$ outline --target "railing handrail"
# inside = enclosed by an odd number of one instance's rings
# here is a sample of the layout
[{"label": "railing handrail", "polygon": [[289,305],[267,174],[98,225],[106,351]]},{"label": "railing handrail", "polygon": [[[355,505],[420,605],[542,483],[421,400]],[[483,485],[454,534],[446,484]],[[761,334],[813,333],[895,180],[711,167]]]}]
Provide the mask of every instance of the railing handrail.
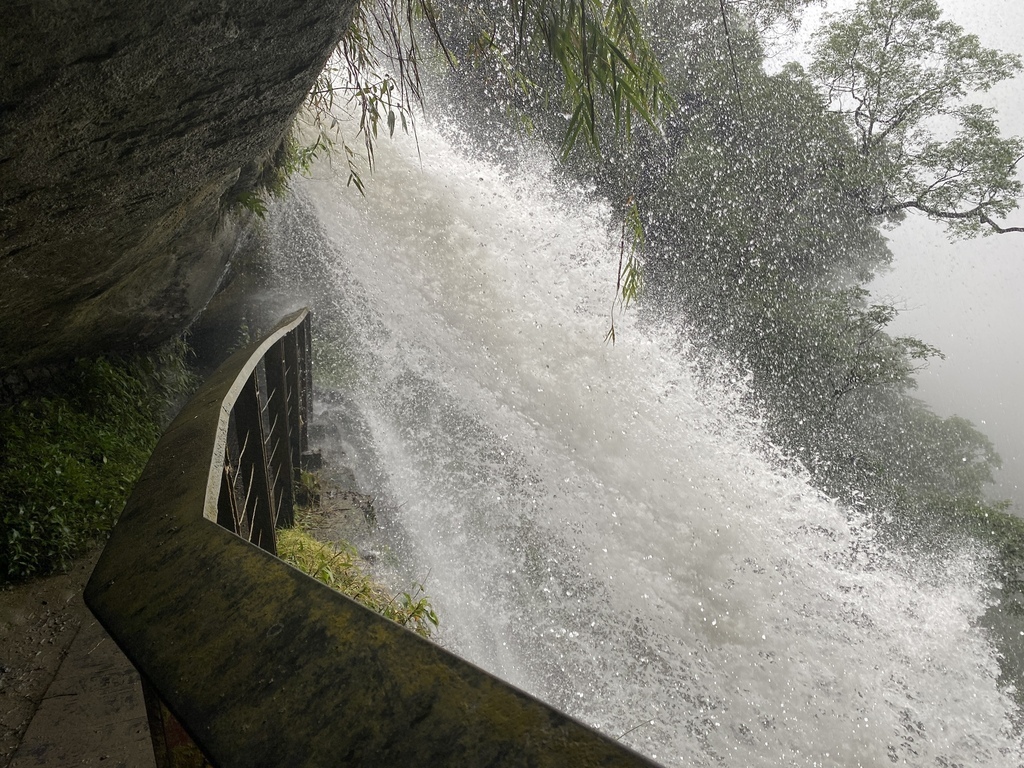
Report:
[{"label": "railing handrail", "polygon": [[215,522],[224,518],[225,449],[230,456],[231,411],[248,382],[255,382],[260,359],[280,340],[309,321],[304,310],[284,319],[270,335],[233,355],[204,384],[163,435],[128,502],[84,592],[87,604],[139,671],[147,688],[155,692],[212,764],[221,768],[265,766],[456,766],[466,768],[481,766],[655,766],[649,760],[314,580]]},{"label": "railing handrail", "polygon": [[224,455],[227,443],[229,421],[233,407],[247,382],[272,346],[301,325],[309,315],[309,309],[302,309],[286,317],[265,337],[243,351],[248,355],[228,389],[220,409],[220,416],[217,427],[217,438],[210,460],[210,467],[203,509],[203,516],[216,523],[220,491],[220,476],[223,470],[221,459]]}]

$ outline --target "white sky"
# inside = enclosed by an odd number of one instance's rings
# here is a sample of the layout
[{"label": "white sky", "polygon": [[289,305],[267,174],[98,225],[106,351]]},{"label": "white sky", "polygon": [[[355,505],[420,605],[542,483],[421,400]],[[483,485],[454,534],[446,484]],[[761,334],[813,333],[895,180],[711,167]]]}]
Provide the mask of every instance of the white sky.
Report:
[{"label": "white sky", "polygon": [[[965,242],[948,243],[942,225],[913,216],[890,234],[890,246],[895,256],[893,271],[870,285],[876,298],[906,309],[892,327],[894,333],[915,336],[940,348],[947,356],[945,361],[934,361],[919,377],[919,395],[944,417],[955,413],[970,419],[993,440],[1004,461],[996,496],[1015,499],[1018,514],[1024,514],[1024,342],[1024,233],[987,237]],[[937,0],[945,15],[979,38],[984,45],[1024,56],[1024,2],[1020,0]],[[1024,76],[1000,85],[977,100],[998,108],[1004,135],[1024,135]],[[815,8],[805,18],[804,31],[814,30],[823,14]],[[828,12],[852,6],[851,0],[828,0]],[[1024,206],[1009,222],[1024,227]]]}]

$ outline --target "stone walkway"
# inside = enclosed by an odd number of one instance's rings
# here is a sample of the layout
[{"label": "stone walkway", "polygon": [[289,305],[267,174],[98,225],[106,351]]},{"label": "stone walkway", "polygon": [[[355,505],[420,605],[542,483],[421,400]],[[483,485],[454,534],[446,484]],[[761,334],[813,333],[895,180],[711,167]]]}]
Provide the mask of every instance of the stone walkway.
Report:
[{"label": "stone walkway", "polygon": [[89,614],[83,622],[55,678],[49,687],[26,732],[11,764],[11,768],[62,768],[73,766],[104,766],[110,768],[151,768],[155,765],[139,678],[134,669],[100,625]]},{"label": "stone walkway", "polygon": [[0,591],[0,714],[3,722],[0,767],[14,768],[100,766],[107,768],[151,768],[155,766],[138,674],[82,603],[81,588],[92,569],[94,556],[75,564],[72,572]]}]

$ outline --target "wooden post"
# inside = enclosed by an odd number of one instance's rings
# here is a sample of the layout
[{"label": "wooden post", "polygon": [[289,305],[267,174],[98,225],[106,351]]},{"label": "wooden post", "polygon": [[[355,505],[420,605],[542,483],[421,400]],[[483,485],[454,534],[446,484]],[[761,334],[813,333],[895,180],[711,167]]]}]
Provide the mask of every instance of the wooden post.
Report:
[{"label": "wooden post", "polygon": [[303,409],[303,382],[302,361],[300,353],[300,330],[304,326],[300,325],[295,331],[284,338],[285,377],[289,384],[287,395],[288,407],[291,419],[296,428],[290,435],[289,445],[291,453],[291,459],[296,481],[301,467],[302,455],[305,449],[305,413]]},{"label": "wooden post", "polygon": [[296,345],[299,352],[299,364],[297,375],[300,405],[299,415],[300,437],[300,457],[309,450],[308,439],[308,425],[312,404],[313,389],[312,382],[311,315],[307,315],[299,326],[295,329]]},{"label": "wooden post", "polygon": [[251,525],[246,508],[247,486],[240,474],[241,449],[242,441],[239,436],[238,418],[233,407],[229,415],[224,460],[224,466],[221,483],[221,490],[218,500],[218,524],[249,541]]},{"label": "wooden post", "polygon": [[294,484],[296,476],[292,447],[292,435],[299,430],[298,413],[289,408],[289,393],[296,385],[295,377],[288,375],[285,350],[291,336],[287,336],[269,349],[265,358],[267,389],[267,410],[270,427],[269,455],[270,477],[275,493],[277,527],[290,527],[294,522]]},{"label": "wooden post", "polygon": [[144,676],[140,675],[141,679],[147,717],[153,748],[156,768],[212,768],[211,764],[180,722],[168,709]]},{"label": "wooden post", "polygon": [[244,512],[249,524],[247,540],[276,555],[275,526],[275,507],[269,478],[265,434],[263,422],[263,405],[257,368],[247,380],[238,397],[233,412],[236,421],[239,446],[238,475],[245,488]]}]

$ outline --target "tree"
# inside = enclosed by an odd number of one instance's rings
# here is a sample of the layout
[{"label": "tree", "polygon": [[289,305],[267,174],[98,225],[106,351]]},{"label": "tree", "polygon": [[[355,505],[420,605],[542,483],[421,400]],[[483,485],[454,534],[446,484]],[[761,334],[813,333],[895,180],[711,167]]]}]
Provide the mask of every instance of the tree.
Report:
[{"label": "tree", "polygon": [[[425,32],[440,49],[447,64],[454,70],[466,61],[484,64],[504,82],[506,93],[557,104],[566,115],[562,154],[568,154],[582,139],[599,152],[604,125],[610,125],[613,136],[629,139],[635,121],[655,124],[670,106],[661,71],[649,45],[632,0],[514,0],[510,2],[448,3],[443,0],[366,0],[360,4],[351,27],[307,100],[323,143],[332,144],[331,131],[340,130],[333,113],[336,102],[355,105],[358,121],[357,136],[364,140],[366,161],[372,170],[375,139],[385,123],[391,135],[399,123],[407,130],[412,124],[414,108],[421,105],[420,66],[425,57],[418,37]],[[343,140],[343,149],[349,161],[350,181],[362,187],[353,149]],[[547,71],[544,79],[536,77],[538,59]]]},{"label": "tree", "polygon": [[801,13],[807,5],[823,4],[824,0],[717,0],[723,17],[733,12],[742,23],[753,26],[760,34],[766,33],[774,26],[781,23],[793,30],[799,26]]},{"label": "tree", "polygon": [[767,312],[807,287],[868,280],[891,257],[881,236],[851,201],[843,168],[856,151],[840,117],[822,110],[820,98],[808,82],[787,72],[768,77],[757,64],[740,70],[742,93],[729,100],[721,95],[734,81],[727,62],[721,61],[717,73],[698,61],[699,76],[686,83],[685,114],[668,125],[678,126],[661,155],[648,162],[644,157],[628,163],[644,170],[639,205],[647,215],[647,260],[651,273],[651,288],[686,307],[690,322],[700,326],[700,338],[739,349],[746,344],[743,334],[772,326],[768,323],[748,325],[737,317]]},{"label": "tree", "polygon": [[895,513],[914,528],[933,517],[941,524],[957,509],[985,501],[985,488],[993,482],[993,473],[1002,463],[991,442],[971,422],[957,416],[942,419],[921,401],[896,388],[885,387],[865,390],[852,399],[844,411],[847,433],[828,466],[823,468],[824,488],[842,498],[849,498],[853,489],[874,502],[873,506]]},{"label": "tree", "polygon": [[945,223],[951,234],[963,237],[1024,230],[1020,227],[1004,227],[999,223],[1015,208],[1024,189],[1015,172],[1024,154],[1024,140],[1018,137],[1001,138],[993,109],[963,102],[969,93],[985,90],[1021,71],[1021,58],[982,47],[977,38],[943,18],[934,0],[860,0],[850,12],[834,17],[815,37],[811,73],[835,109],[843,115],[858,144],[859,158],[852,176],[858,180],[852,192],[868,215],[898,222],[909,209]]}]

